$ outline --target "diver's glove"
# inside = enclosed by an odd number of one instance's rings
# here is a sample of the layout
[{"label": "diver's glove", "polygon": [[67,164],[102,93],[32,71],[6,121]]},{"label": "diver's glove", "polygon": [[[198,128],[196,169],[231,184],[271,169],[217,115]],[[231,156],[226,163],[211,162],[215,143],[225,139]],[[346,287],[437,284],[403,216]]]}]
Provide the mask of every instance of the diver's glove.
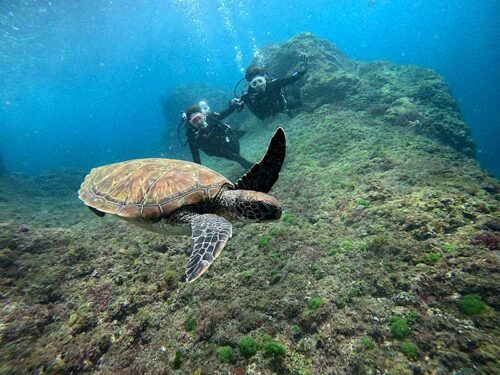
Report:
[{"label": "diver's glove", "polygon": [[238,98],[232,98],[229,103],[229,107],[232,111],[237,110],[235,111],[240,112],[243,110],[244,104],[242,100]]},{"label": "diver's glove", "polygon": [[296,68],[296,72],[300,74],[302,76],[307,73],[308,63],[308,58],[306,55],[302,54],[300,57],[299,63],[297,64]]}]

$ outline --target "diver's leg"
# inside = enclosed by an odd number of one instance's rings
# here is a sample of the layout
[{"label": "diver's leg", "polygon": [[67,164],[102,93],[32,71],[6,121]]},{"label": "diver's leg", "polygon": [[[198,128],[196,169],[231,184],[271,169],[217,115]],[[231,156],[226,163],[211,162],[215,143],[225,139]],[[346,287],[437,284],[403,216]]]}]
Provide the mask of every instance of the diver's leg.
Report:
[{"label": "diver's leg", "polygon": [[227,159],[238,162],[243,168],[248,169],[253,166],[254,163],[251,162],[241,156],[241,155],[231,152],[229,152],[229,151],[225,153],[223,157],[224,157]]},{"label": "diver's leg", "polygon": [[291,110],[295,108],[297,108],[303,105],[303,103],[298,99],[289,98],[287,101],[285,113],[287,114],[289,118],[293,118],[294,116],[293,112]]},{"label": "diver's leg", "polygon": [[297,108],[303,105],[302,101],[294,98],[295,99],[288,99],[287,104],[287,109],[292,109]]}]

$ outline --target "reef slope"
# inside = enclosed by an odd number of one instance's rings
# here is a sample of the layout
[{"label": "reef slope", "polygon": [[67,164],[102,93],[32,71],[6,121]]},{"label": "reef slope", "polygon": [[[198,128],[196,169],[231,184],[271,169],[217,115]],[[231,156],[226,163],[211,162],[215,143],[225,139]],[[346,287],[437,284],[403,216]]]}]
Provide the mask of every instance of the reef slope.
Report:
[{"label": "reef slope", "polygon": [[[290,144],[284,170],[273,192],[283,203],[285,211],[281,221],[262,225],[236,226],[235,234],[219,258],[202,278],[191,284],[182,283],[190,239],[157,236],[110,217],[97,218],[75,197],[82,174],[62,173],[31,178],[5,175],[0,177],[0,305],[0,374],[25,373],[62,374],[94,373],[101,374],[492,374],[499,373],[499,259],[500,219],[498,214],[499,182],[482,171],[472,158],[474,147],[470,133],[444,80],[431,70],[378,62],[368,64],[350,60],[332,45],[309,34],[300,34],[282,46],[272,46],[263,51],[267,67],[278,77],[291,71],[302,53],[310,55],[310,74],[289,92],[302,98],[305,106],[291,118],[280,116],[264,122],[249,118],[240,124],[248,131],[242,142],[242,154],[257,161],[276,126],[284,126]],[[235,179],[242,172],[236,164],[204,157],[208,165]]]}]

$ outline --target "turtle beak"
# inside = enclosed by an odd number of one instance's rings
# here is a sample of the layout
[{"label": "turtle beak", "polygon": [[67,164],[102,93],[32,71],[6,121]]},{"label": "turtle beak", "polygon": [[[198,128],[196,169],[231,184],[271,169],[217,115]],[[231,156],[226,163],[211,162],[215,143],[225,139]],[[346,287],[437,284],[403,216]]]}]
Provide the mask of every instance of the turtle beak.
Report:
[{"label": "turtle beak", "polygon": [[282,210],[281,206],[271,205],[266,205],[262,208],[264,212],[262,218],[258,221],[261,222],[266,222],[278,220],[281,216],[282,212]]}]

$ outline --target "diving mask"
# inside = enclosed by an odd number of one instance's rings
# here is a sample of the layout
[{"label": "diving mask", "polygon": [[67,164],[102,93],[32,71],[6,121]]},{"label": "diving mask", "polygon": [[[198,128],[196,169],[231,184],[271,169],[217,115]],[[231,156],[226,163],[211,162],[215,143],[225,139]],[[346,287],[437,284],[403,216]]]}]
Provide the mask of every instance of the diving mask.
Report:
[{"label": "diving mask", "polygon": [[258,91],[264,91],[266,87],[266,79],[264,76],[258,75],[259,76],[255,76],[250,82],[250,87]]},{"label": "diving mask", "polygon": [[207,126],[206,120],[204,114],[200,112],[195,112],[197,113],[194,113],[190,116],[189,123],[193,125],[196,128],[203,128]]}]

